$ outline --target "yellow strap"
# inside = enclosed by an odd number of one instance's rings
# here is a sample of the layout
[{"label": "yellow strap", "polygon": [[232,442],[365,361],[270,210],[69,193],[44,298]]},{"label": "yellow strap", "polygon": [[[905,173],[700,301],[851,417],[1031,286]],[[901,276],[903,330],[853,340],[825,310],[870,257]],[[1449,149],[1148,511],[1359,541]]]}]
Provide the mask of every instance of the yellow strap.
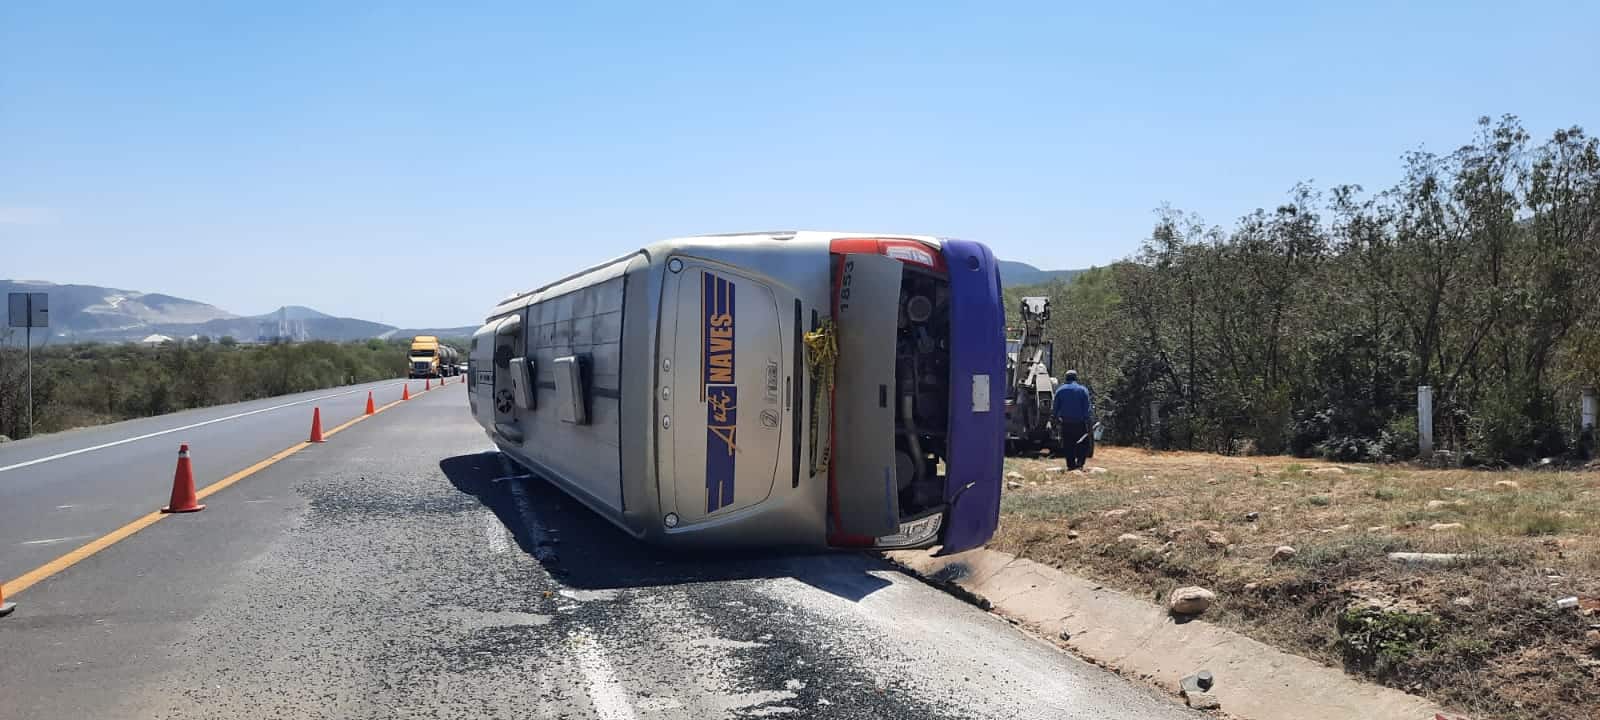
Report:
[{"label": "yellow strap", "polygon": [[[835,328],[833,320],[823,320],[818,329],[806,333],[804,337],[808,370],[814,387],[821,387],[820,401],[829,403],[830,419],[835,367],[838,353]],[[831,433],[822,436],[823,447],[817,462],[818,472],[826,472],[831,458]],[[818,437],[818,419],[821,413],[814,410],[811,416],[810,432],[814,442]]]}]

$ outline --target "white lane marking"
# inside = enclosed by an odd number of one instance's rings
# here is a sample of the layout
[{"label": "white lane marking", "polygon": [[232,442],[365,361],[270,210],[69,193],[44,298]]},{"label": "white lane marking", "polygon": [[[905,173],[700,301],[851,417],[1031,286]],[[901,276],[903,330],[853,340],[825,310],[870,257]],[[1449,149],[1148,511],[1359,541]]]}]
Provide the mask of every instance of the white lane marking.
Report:
[{"label": "white lane marking", "polygon": [[486,509],[483,514],[483,526],[491,554],[503,554],[509,550],[509,545],[506,535],[506,530],[492,511]]},{"label": "white lane marking", "polygon": [[588,684],[588,694],[597,717],[601,720],[635,720],[635,715],[627,700],[626,693],[617,681],[614,669],[605,656],[598,642],[587,628],[569,634],[569,640],[580,669]]},{"label": "white lane marking", "polygon": [[343,396],[360,392],[365,387],[343,392],[309,398],[214,419],[101,444],[1,467],[0,472],[17,469],[142,440],[222,422],[325,399]]},{"label": "white lane marking", "polygon": [[51,545],[76,540],[87,539],[93,537],[92,535],[84,535],[82,536],[73,536],[26,541],[19,544],[23,545]]}]

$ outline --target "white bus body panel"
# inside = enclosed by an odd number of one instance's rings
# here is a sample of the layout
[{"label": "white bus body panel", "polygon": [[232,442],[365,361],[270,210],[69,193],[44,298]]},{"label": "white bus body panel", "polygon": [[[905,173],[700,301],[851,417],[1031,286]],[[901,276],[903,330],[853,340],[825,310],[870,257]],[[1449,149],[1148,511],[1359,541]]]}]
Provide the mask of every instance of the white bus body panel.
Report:
[{"label": "white bus body panel", "polygon": [[[560,487],[633,536],[668,544],[825,546],[827,535],[827,473],[816,461],[831,422],[820,405],[813,425],[812,389],[804,364],[801,335],[832,314],[830,240],[864,234],[800,232],[794,233],[691,237],[663,242],[501,303],[474,339],[473,402],[477,419],[502,452]],[[589,425],[562,422],[557,411],[553,371],[555,358],[587,353],[590,359]],[[507,357],[526,356],[534,361],[537,395],[534,410],[494,401],[508,370],[497,365],[490,339],[507,346]],[[725,299],[732,300],[732,339],[713,333],[712,314]],[[495,332],[506,321],[521,323],[512,335]],[[932,237],[896,236],[935,244]],[[706,308],[708,286],[715,294]]]}]

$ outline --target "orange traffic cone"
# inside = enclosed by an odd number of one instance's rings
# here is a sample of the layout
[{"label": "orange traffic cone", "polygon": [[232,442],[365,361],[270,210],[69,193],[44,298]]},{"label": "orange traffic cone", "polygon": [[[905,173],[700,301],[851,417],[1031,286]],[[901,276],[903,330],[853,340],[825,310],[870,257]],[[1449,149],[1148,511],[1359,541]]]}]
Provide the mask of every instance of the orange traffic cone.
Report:
[{"label": "orange traffic cone", "polygon": [[10,614],[15,610],[16,606],[15,602],[6,602],[4,599],[4,593],[3,586],[0,586],[0,617],[4,617]]},{"label": "orange traffic cone", "polygon": [[404,401],[410,399],[409,390],[409,383],[406,383],[403,390],[403,394],[401,400]]},{"label": "orange traffic cone", "polygon": [[425,390],[431,390],[431,378],[425,378]]},{"label": "orange traffic cone", "polygon": [[365,412],[366,415],[371,415],[375,414],[375,406],[372,391],[369,390]]},{"label": "orange traffic cone", "polygon": [[320,420],[320,407],[314,407],[314,411],[308,443],[320,443],[324,441],[323,438]]},{"label": "orange traffic cone", "polygon": [[200,511],[204,509],[205,505],[197,503],[189,452],[187,444],[182,444],[179,451],[172,492],[169,505],[160,510],[164,513],[179,513]]}]

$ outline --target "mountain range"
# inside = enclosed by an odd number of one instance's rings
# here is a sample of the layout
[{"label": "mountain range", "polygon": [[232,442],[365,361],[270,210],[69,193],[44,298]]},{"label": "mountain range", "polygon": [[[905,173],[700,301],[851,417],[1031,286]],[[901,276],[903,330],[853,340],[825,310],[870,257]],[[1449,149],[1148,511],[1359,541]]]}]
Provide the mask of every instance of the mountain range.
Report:
[{"label": "mountain range", "polygon": [[1056,280],[1067,282],[1083,272],[1083,269],[1056,270],[1042,270],[1032,265],[1023,262],[1000,260],[998,262],[1002,285],[1006,287],[1017,287],[1044,284]]},{"label": "mountain range", "polygon": [[[432,334],[444,337],[469,337],[477,325],[448,328],[401,329],[390,325],[353,318],[336,317],[304,306],[286,306],[262,315],[240,316],[209,304],[168,295],[97,286],[29,281],[0,280],[0,293],[21,292],[48,292],[50,326],[45,332],[35,331],[35,342],[138,341],[155,336],[178,339],[200,336],[215,338],[229,336],[246,343],[273,339],[342,341]],[[20,342],[21,331],[14,333],[13,341]]]},{"label": "mountain range", "polygon": [[[140,341],[157,336],[178,339],[200,336],[215,338],[229,336],[246,343],[273,339],[341,341],[427,335],[446,337],[469,337],[478,326],[406,329],[366,320],[333,316],[308,307],[289,305],[261,315],[240,316],[209,304],[168,295],[88,285],[25,281],[0,280],[0,292],[49,292],[50,326],[46,332],[35,332],[35,342]],[[1042,270],[1025,262],[999,261],[1002,284],[1009,287],[1041,284],[1055,280],[1069,281],[1083,270]],[[19,343],[21,332],[15,332],[12,340]]]}]

